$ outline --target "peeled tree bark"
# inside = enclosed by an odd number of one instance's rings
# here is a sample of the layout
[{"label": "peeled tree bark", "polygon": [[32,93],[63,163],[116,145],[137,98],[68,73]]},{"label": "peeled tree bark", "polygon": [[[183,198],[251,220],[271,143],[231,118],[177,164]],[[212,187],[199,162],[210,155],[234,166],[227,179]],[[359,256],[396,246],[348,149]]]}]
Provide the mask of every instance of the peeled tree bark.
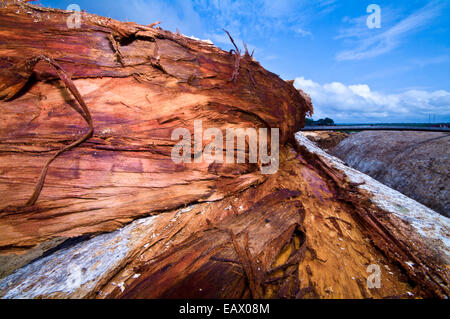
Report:
[{"label": "peeled tree bark", "polygon": [[[427,211],[441,228],[437,239],[374,200],[374,191],[365,190],[331,160],[294,135],[304,124],[305,115],[313,111],[310,98],[261,66],[246,50],[226,52],[206,42],[191,39],[156,27],[125,23],[81,12],[81,28],[67,28],[67,19],[72,12],[42,8],[19,2],[7,1],[0,9],[0,214],[0,296],[7,298],[21,297],[110,298],[331,298],[448,297],[448,223]],[[171,156],[176,140],[171,139],[173,131],[183,127],[194,133],[194,121],[201,121],[203,128],[217,128],[223,132],[231,128],[279,129],[279,168],[275,174],[261,174],[262,163],[175,163]],[[381,287],[367,287],[368,268],[379,265],[381,273]],[[397,206],[423,210],[417,203],[405,198]],[[200,150],[210,141],[204,139]]]}]

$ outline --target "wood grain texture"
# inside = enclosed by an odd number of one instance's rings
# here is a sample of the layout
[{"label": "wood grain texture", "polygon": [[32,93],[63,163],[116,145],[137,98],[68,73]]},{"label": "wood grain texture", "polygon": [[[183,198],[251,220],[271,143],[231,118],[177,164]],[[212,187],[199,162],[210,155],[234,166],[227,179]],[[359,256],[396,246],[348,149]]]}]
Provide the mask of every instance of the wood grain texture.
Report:
[{"label": "wood grain texture", "polygon": [[[220,165],[213,168],[204,163],[188,165],[175,164],[170,157],[172,145],[171,133],[175,128],[184,127],[193,131],[193,120],[202,118],[204,127],[217,127],[223,130],[230,127],[280,127],[282,144],[300,127],[304,116],[311,106],[300,99],[294,88],[263,68],[247,54],[240,61],[240,75],[235,83],[230,82],[235,56],[207,44],[161,30],[84,14],[81,29],[68,30],[66,24],[67,13],[22,5],[1,8],[0,95],[12,101],[2,102],[1,133],[1,192],[0,209],[3,207],[0,245],[5,252],[27,249],[42,241],[61,236],[68,237],[113,230],[140,216],[194,202],[221,198],[231,192],[236,192],[264,180],[256,165]],[[38,55],[46,55],[57,61],[72,78],[92,114],[95,130],[94,136],[78,148],[62,155],[51,165],[42,193],[34,207],[19,208],[27,201],[44,162],[56,151],[88,130],[82,116],[75,111],[77,104],[46,63],[39,63],[31,69],[29,61]],[[21,214],[12,213],[16,209],[23,209]]]}]

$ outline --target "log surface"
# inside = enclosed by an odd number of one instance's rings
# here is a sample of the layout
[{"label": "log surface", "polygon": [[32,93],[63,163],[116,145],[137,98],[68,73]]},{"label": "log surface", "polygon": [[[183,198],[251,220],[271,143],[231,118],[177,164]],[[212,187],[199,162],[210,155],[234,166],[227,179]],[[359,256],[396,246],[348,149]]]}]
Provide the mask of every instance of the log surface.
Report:
[{"label": "log surface", "polygon": [[[304,115],[312,107],[301,100],[294,88],[263,68],[247,54],[240,61],[240,75],[235,83],[229,81],[233,72],[236,56],[205,43],[188,39],[166,31],[84,14],[81,29],[69,30],[66,25],[67,13],[23,5],[1,8],[0,49],[0,96],[12,100],[1,104],[0,146],[1,154],[0,208],[4,210],[0,226],[2,250],[12,252],[27,249],[46,240],[114,230],[137,217],[199,201],[216,200],[260,182],[264,179],[256,165],[175,164],[170,157],[173,144],[171,133],[175,128],[184,127],[193,132],[193,120],[202,119],[204,128],[215,127],[222,129],[237,127],[280,127],[280,143],[284,142],[301,126]],[[88,128],[83,118],[73,108],[76,104],[51,67],[40,61],[33,70],[26,67],[28,61],[39,55],[50,56],[71,76],[92,114],[95,129],[94,136],[79,147],[58,157],[49,169],[43,190],[36,205],[25,208],[20,215],[13,214],[6,208],[23,206],[31,194],[44,163],[55,152],[86,132]]]}]

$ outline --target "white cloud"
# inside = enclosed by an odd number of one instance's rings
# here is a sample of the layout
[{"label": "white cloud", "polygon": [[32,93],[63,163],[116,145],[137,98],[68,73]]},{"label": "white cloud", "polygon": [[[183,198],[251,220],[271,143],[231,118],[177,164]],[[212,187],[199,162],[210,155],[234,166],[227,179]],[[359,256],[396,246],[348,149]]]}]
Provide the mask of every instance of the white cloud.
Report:
[{"label": "white cloud", "polygon": [[298,28],[294,31],[299,34],[303,37],[313,37],[313,34],[310,32],[302,29],[302,28]]},{"label": "white cloud", "polygon": [[[119,2],[112,4],[127,20],[143,24],[147,24],[157,21],[161,21],[161,27],[173,31],[177,29],[182,33],[202,39],[210,39],[216,44],[221,45],[225,44],[224,49],[232,47],[227,35],[223,32],[224,28],[232,35],[238,45],[242,48],[242,39],[246,42],[250,52],[256,47],[247,42],[253,42],[261,36],[267,39],[278,36],[282,33],[297,34],[303,37],[312,37],[312,33],[307,26],[313,21],[328,14],[336,8],[337,0],[319,0],[315,1],[301,0],[257,0],[253,1],[239,0],[195,0],[191,1],[179,0],[168,1],[164,0],[130,0],[125,2]],[[261,58],[262,49],[257,47],[258,58]]]},{"label": "white cloud", "polygon": [[448,122],[450,119],[450,92],[442,90],[430,92],[423,90],[409,90],[399,94],[385,94],[371,90],[367,84],[347,85],[339,82],[335,82],[324,84],[320,84],[303,77],[299,77],[295,79],[294,86],[303,90],[311,96],[314,107],[314,119],[329,117],[333,119],[338,123],[362,123],[413,122],[427,122],[429,114],[434,114],[439,121],[444,121]]},{"label": "white cloud", "polygon": [[421,67],[425,67],[429,65],[441,64],[450,61],[450,55],[442,55],[440,56],[428,57],[422,58],[424,57],[413,59],[411,62],[413,65]]},{"label": "white cloud", "polygon": [[123,14],[128,20],[142,24],[149,24],[157,21],[161,21],[161,27],[173,31],[179,29],[182,33],[199,35],[203,33],[204,25],[201,17],[195,9],[191,1],[175,0],[174,2],[170,2],[163,0],[130,0],[123,2],[117,2],[117,5]]},{"label": "white cloud", "polygon": [[329,13],[336,7],[336,0],[319,0],[315,1],[301,0],[257,0],[253,1],[233,0],[196,0],[194,3],[195,10],[203,16],[208,18],[205,22],[205,33],[212,34],[222,33],[222,29],[228,30],[234,37],[243,39],[249,41],[256,36],[270,37],[276,34],[278,35],[283,32],[295,33],[299,30],[305,30],[305,26],[309,25],[311,21]]},{"label": "white cloud", "polygon": [[[378,31],[374,29],[369,29],[366,25],[366,20],[367,16],[351,19],[346,18],[345,21],[351,22],[354,26],[340,31],[336,39],[353,39],[356,43],[356,47],[352,49],[339,52],[336,57],[337,61],[352,60],[359,60],[376,57],[389,52],[397,48],[405,37],[410,36],[424,27],[436,17],[440,14],[443,8],[446,4],[442,1],[430,1],[427,5],[401,20],[395,23],[384,32],[384,27]],[[382,8],[381,12],[382,16],[382,25],[389,25],[391,19],[393,19],[393,14]]]}]

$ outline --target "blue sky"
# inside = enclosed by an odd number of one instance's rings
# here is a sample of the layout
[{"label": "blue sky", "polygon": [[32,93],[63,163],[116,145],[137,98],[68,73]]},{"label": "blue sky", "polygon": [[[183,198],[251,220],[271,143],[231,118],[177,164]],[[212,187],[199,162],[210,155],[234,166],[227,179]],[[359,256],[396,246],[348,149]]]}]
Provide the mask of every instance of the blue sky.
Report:
[{"label": "blue sky", "polygon": [[[431,113],[436,122],[450,122],[450,2],[445,0],[399,0],[393,1],[365,0],[257,0],[253,1],[223,0],[121,0],[112,1],[94,0],[40,0],[39,5],[65,9],[70,3],[76,3],[85,11],[120,20],[148,24],[157,21],[162,21],[161,27],[173,31],[179,30],[185,35],[210,40],[216,45],[224,49],[232,48],[222,29],[227,28],[240,45],[244,40],[251,49],[255,49],[255,58],[267,69],[279,75],[284,79],[295,79],[295,85],[311,95],[315,108],[314,119],[328,116],[340,123],[428,122]],[[369,15],[366,10],[369,4],[377,4],[381,9],[381,28],[369,29],[366,22]]]}]

